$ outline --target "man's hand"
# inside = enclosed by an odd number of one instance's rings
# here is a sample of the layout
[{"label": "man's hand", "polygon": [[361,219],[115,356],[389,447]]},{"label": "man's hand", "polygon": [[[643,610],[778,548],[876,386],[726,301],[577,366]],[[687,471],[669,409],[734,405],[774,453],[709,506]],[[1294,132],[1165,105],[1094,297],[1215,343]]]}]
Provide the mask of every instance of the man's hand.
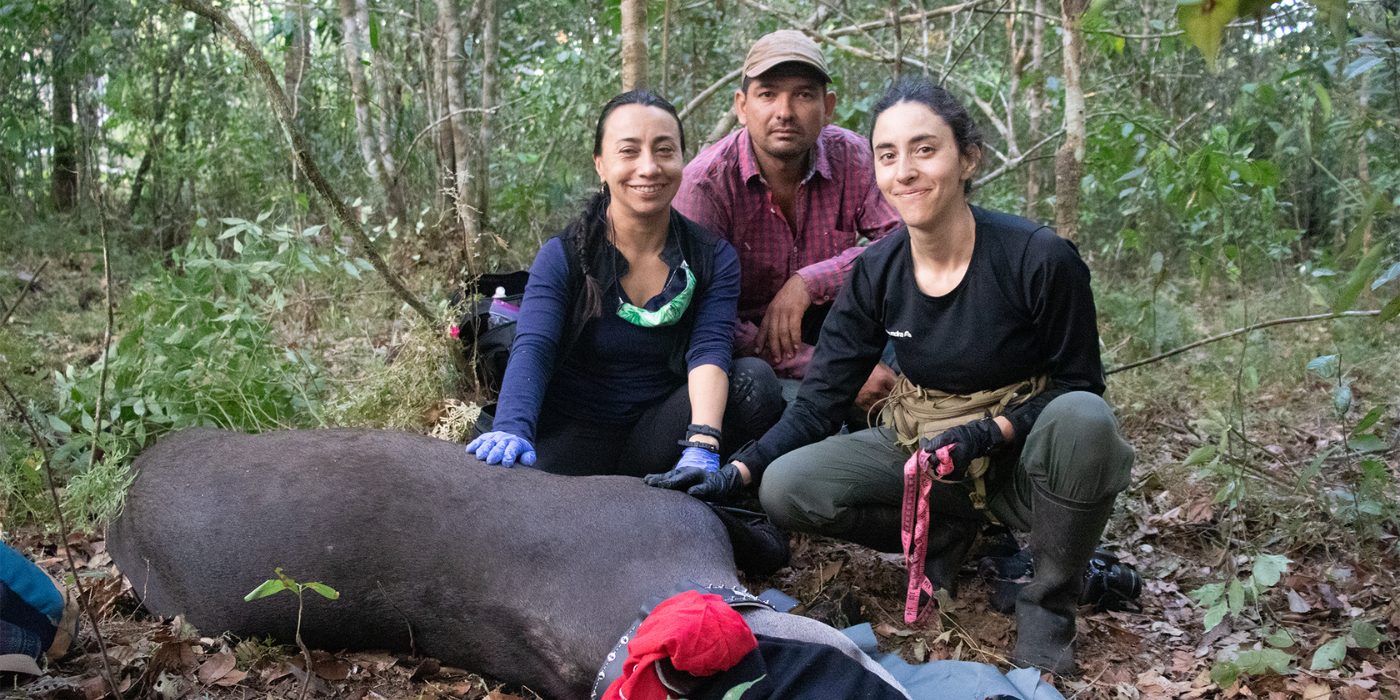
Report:
[{"label": "man's hand", "polygon": [[764,354],[774,362],[792,359],[801,349],[802,320],[806,310],[811,304],[811,297],[805,281],[801,275],[793,275],[778,292],[768,306],[755,342],[755,353]]},{"label": "man's hand", "polygon": [[895,386],[897,378],[891,367],[881,362],[875,368],[859,392],[854,404],[862,411],[869,412],[880,402],[886,399]]}]

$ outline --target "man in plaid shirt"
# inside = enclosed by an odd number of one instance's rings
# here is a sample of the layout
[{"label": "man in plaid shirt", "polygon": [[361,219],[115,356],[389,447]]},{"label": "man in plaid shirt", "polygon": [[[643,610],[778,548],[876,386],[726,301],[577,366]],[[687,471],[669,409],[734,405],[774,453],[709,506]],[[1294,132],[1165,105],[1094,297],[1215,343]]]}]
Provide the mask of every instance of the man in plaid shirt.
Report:
[{"label": "man in plaid shirt", "polygon": [[[802,378],[821,323],[858,253],[860,239],[878,239],[901,223],[876,186],[868,140],[853,132],[829,124],[837,97],[826,89],[830,79],[825,60],[815,42],[798,31],[778,31],[759,38],[746,57],[742,89],[735,93],[735,111],[743,127],[699,154],[685,169],[683,184],[672,204],[680,213],[723,236],[739,252],[742,274],[735,354],[763,356],[783,378]],[[882,362],[857,403],[864,406],[886,395],[893,383],[894,373]]]}]

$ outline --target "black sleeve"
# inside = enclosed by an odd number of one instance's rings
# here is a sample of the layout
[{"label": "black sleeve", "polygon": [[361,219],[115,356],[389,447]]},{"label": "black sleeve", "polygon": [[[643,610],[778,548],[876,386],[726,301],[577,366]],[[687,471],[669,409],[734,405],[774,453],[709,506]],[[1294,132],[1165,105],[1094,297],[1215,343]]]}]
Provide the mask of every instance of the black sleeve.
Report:
[{"label": "black sleeve", "polygon": [[866,264],[870,255],[857,256],[848,281],[839,293],[822,327],[820,338],[796,399],[785,411],[780,421],[759,440],[741,449],[731,460],[742,462],[749,468],[756,486],[769,462],[790,451],[808,445],[833,433],[853,403],[860,389],[878,362],[887,341],[880,311],[884,287]]},{"label": "black sleeve", "polygon": [[1105,389],[1104,376],[1099,350],[1096,313],[1090,282],[1090,272],[1073,243],[1057,237],[1046,228],[1033,235],[1022,263],[1026,296],[1039,342],[1046,355],[1045,370],[1051,380],[1045,390],[1034,398],[1006,413],[1018,439],[1025,439],[1044,407],[1054,398],[1073,391],[1085,391],[1102,395]]}]

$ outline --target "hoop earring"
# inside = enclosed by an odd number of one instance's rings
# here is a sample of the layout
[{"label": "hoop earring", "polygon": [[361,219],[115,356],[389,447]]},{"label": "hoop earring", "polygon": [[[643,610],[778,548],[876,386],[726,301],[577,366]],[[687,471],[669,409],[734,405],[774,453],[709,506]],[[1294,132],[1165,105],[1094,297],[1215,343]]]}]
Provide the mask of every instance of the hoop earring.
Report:
[{"label": "hoop earring", "polygon": [[609,194],[609,187],[607,182],[603,181],[600,186],[600,190],[599,190],[601,194]]}]

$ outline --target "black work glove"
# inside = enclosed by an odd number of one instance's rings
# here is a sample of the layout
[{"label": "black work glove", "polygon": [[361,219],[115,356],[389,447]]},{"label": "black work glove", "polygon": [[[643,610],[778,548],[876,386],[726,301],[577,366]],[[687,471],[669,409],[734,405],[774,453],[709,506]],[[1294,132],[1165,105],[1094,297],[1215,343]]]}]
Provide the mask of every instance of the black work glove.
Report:
[{"label": "black work glove", "polygon": [[948,445],[954,445],[949,455],[953,465],[953,472],[943,477],[944,480],[957,481],[967,478],[969,467],[975,459],[988,455],[992,449],[1005,441],[1000,426],[992,419],[983,419],[951,428],[932,438],[921,438],[919,447],[932,457],[938,449]]},{"label": "black work glove", "polygon": [[742,494],[745,487],[742,476],[737,466],[730,462],[716,471],[712,471],[691,467],[679,467],[665,473],[648,475],[643,478],[645,484],[656,487],[684,491],[694,497],[710,502],[730,500]]}]

